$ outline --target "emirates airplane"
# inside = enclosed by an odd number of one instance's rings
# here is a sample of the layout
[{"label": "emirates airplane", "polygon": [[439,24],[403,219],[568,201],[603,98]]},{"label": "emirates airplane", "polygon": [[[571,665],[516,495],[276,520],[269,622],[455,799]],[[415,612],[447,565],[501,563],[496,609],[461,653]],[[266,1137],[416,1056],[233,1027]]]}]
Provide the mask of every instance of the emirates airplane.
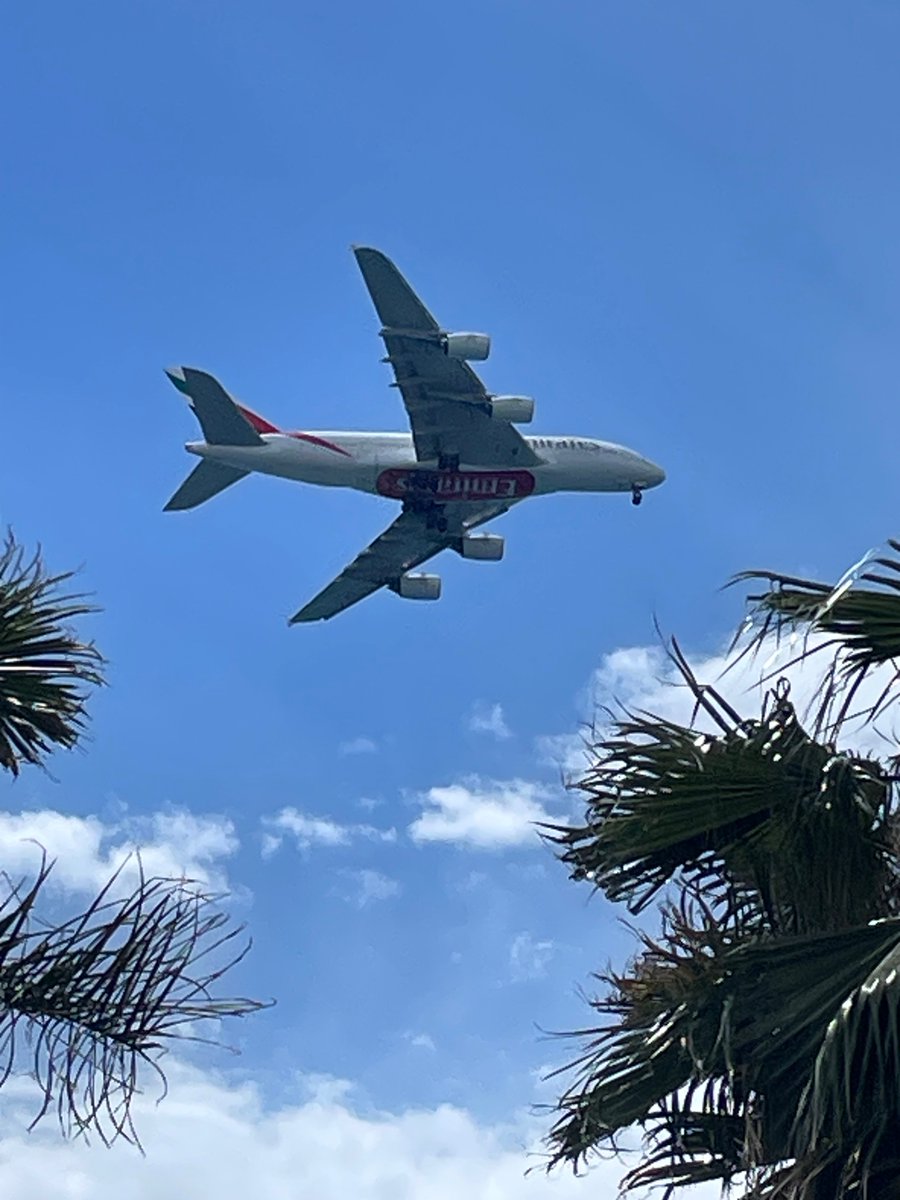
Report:
[{"label": "emirates airplane", "polygon": [[383,587],[409,599],[439,599],[440,576],[413,571],[446,548],[469,560],[496,561],[503,557],[504,539],[496,534],[471,532],[529,497],[563,491],[628,493],[637,505],[644,491],[664,481],[664,469],[632,450],[588,437],[523,436],[515,426],[532,421],[535,401],[526,396],[489,394],[468,363],[487,359],[491,340],[486,334],[442,330],[394,264],[377,249],[352,248],[382,325],[380,335],[409,419],[411,432],[285,431],[231,397],[211,375],[189,367],[166,371],[174,386],[189,398],[205,440],[186,443],[186,450],[202,459],[165,506],[168,511],[194,508],[253,471],[318,485],[345,487],[397,500],[402,510],[390,526],[335,579],[291,618],[290,624],[328,619]]}]

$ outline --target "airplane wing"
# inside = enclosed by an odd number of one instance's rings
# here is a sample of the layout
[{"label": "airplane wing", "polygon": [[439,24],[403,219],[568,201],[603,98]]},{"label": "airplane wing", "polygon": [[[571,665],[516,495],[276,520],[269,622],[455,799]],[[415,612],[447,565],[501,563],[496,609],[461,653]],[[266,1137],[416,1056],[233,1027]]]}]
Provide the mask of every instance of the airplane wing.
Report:
[{"label": "airplane wing", "polygon": [[438,343],[423,336],[441,333],[439,325],[392,262],[378,250],[365,247],[352,248],[383,327],[381,333],[391,365],[410,420],[418,460],[433,461],[441,455],[456,455],[468,465],[513,466],[535,465],[541,461],[511,423],[490,416],[490,398],[478,376],[467,363],[446,356]]},{"label": "airplane wing", "polygon": [[383,587],[396,585],[401,575],[421,564],[452,545],[466,532],[507,511],[512,504],[496,502],[492,504],[456,503],[447,515],[449,526],[445,533],[428,527],[426,514],[410,510],[404,512],[324,589],[290,619],[290,624],[328,619]]}]

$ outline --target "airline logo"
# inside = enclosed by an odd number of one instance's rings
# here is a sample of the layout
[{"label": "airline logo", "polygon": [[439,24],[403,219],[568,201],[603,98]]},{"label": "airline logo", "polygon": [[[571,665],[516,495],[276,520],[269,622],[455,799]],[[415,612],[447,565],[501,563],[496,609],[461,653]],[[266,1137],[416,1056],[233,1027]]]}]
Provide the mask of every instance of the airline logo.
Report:
[{"label": "airline logo", "polygon": [[379,494],[396,499],[430,498],[439,503],[488,499],[513,500],[530,495],[534,491],[535,481],[531,472],[523,470],[479,471],[427,471],[411,469],[387,469],[379,475],[376,485]]}]

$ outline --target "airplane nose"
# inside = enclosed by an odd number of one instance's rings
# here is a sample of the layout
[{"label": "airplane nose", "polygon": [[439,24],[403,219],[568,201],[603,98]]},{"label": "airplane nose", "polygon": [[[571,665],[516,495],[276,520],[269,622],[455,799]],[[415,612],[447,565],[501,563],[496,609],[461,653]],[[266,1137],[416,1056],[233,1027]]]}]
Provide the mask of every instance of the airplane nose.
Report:
[{"label": "airplane nose", "polygon": [[663,483],[666,478],[666,473],[664,469],[650,460],[642,458],[639,460],[640,482],[640,486],[644,488],[650,488],[655,487]]}]

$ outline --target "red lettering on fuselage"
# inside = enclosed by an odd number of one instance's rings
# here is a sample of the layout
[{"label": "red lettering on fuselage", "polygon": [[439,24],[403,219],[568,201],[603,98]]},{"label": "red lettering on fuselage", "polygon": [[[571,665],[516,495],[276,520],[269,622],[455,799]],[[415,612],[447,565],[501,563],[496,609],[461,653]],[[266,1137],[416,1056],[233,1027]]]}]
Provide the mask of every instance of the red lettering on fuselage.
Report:
[{"label": "red lettering on fuselage", "polygon": [[523,470],[495,471],[435,471],[411,469],[386,469],[378,476],[376,487],[381,495],[401,500],[417,498],[432,499],[437,503],[491,499],[516,499],[531,495],[536,482],[531,472]]}]

